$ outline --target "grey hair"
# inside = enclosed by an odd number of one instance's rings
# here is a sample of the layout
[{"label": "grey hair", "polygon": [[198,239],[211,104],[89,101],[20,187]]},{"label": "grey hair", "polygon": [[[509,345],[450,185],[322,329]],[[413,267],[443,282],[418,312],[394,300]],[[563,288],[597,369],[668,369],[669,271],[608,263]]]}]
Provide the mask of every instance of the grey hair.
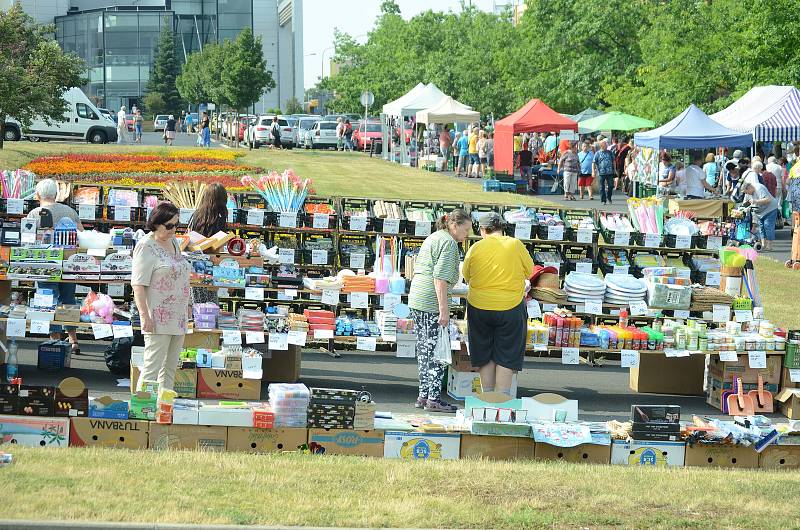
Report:
[{"label": "grey hair", "polygon": [[37,183],[35,189],[38,196],[40,200],[55,200],[58,195],[58,186],[55,180],[51,179],[45,179]]},{"label": "grey hair", "polygon": [[764,168],[763,163],[760,161],[754,161],[751,165],[751,169],[757,172],[762,171]]}]

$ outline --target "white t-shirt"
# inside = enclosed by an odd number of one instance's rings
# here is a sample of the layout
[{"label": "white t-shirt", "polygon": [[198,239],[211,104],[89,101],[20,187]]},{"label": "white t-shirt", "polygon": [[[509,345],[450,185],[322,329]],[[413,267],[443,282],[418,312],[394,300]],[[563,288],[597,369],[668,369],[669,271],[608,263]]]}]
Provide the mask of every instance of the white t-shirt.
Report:
[{"label": "white t-shirt", "polygon": [[686,195],[689,196],[703,197],[705,190],[703,186],[703,182],[706,176],[702,169],[694,164],[690,164],[685,171]]},{"label": "white t-shirt", "polygon": [[776,163],[768,163],[766,167],[766,171],[768,171],[774,175],[775,175],[776,179],[780,186],[782,181],[783,175],[783,167]]},{"label": "white t-shirt", "polygon": [[120,110],[119,112],[118,110],[118,116],[117,127],[120,128],[125,128],[127,127],[126,118],[126,114],[124,110]]},{"label": "white t-shirt", "polygon": [[686,188],[687,190],[686,181],[686,169],[681,169],[676,171],[674,180],[672,186],[674,192],[679,195],[686,195]]},{"label": "white t-shirt", "polygon": [[760,184],[759,177],[758,173],[752,169],[748,168],[743,176],[743,182],[753,184],[753,185]]},{"label": "white t-shirt", "polygon": [[754,191],[751,197],[754,203],[765,198],[769,198],[770,202],[763,204],[759,204],[757,207],[757,211],[759,215],[763,216],[778,208],[777,200],[772,196],[767,187],[757,182],[754,185]]}]

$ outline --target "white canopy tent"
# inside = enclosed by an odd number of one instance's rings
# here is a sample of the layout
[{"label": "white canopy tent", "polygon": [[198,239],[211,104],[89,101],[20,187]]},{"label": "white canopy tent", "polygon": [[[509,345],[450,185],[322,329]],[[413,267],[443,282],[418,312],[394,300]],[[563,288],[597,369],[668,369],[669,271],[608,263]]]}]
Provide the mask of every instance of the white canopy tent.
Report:
[{"label": "white canopy tent", "polygon": [[[407,117],[416,117],[416,113],[433,106],[447,96],[432,83],[420,87],[420,83],[405,95],[383,106],[383,115],[388,116],[393,116],[399,118],[400,135],[400,162],[406,164],[410,162],[410,158],[408,152],[408,147],[404,141],[405,133],[402,122],[402,118]],[[383,118],[382,121],[384,138],[388,138],[388,119]],[[385,159],[389,157],[388,149],[384,149]]]},{"label": "white canopy tent", "polygon": [[725,109],[709,116],[713,120],[730,129],[751,134],[754,142],[759,141],[791,141],[800,140],[800,91],[792,86],[783,86],[771,85],[753,88]]},{"label": "white canopy tent", "polygon": [[441,124],[461,122],[474,122],[480,120],[480,113],[472,109],[472,107],[463,104],[448,96],[446,96],[432,107],[417,112],[416,115],[417,122],[426,124],[437,123]]}]

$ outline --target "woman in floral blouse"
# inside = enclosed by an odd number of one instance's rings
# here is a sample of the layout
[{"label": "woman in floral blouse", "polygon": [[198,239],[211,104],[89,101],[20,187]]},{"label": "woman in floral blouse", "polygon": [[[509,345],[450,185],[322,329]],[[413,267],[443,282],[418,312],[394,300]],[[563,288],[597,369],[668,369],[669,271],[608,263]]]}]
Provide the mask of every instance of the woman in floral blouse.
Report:
[{"label": "woman in floral blouse", "polygon": [[151,213],[147,222],[148,234],[137,242],[133,254],[133,266],[131,283],[134,291],[134,299],[141,317],[141,326],[145,340],[144,365],[139,381],[139,390],[145,381],[150,382],[158,381],[159,389],[173,389],[175,375],[187,328],[190,293],[190,265],[182,255],[175,235],[180,211],[170,202],[161,202]]}]

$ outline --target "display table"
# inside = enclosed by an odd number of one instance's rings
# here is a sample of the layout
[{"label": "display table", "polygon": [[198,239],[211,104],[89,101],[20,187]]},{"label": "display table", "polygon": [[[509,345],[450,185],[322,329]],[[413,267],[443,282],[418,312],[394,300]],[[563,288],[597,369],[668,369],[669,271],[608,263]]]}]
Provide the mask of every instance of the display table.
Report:
[{"label": "display table", "polygon": [[720,198],[718,199],[670,199],[668,202],[669,213],[673,215],[678,211],[688,211],[693,213],[697,218],[710,219],[723,219],[727,217],[729,206],[733,202],[726,198]]}]

